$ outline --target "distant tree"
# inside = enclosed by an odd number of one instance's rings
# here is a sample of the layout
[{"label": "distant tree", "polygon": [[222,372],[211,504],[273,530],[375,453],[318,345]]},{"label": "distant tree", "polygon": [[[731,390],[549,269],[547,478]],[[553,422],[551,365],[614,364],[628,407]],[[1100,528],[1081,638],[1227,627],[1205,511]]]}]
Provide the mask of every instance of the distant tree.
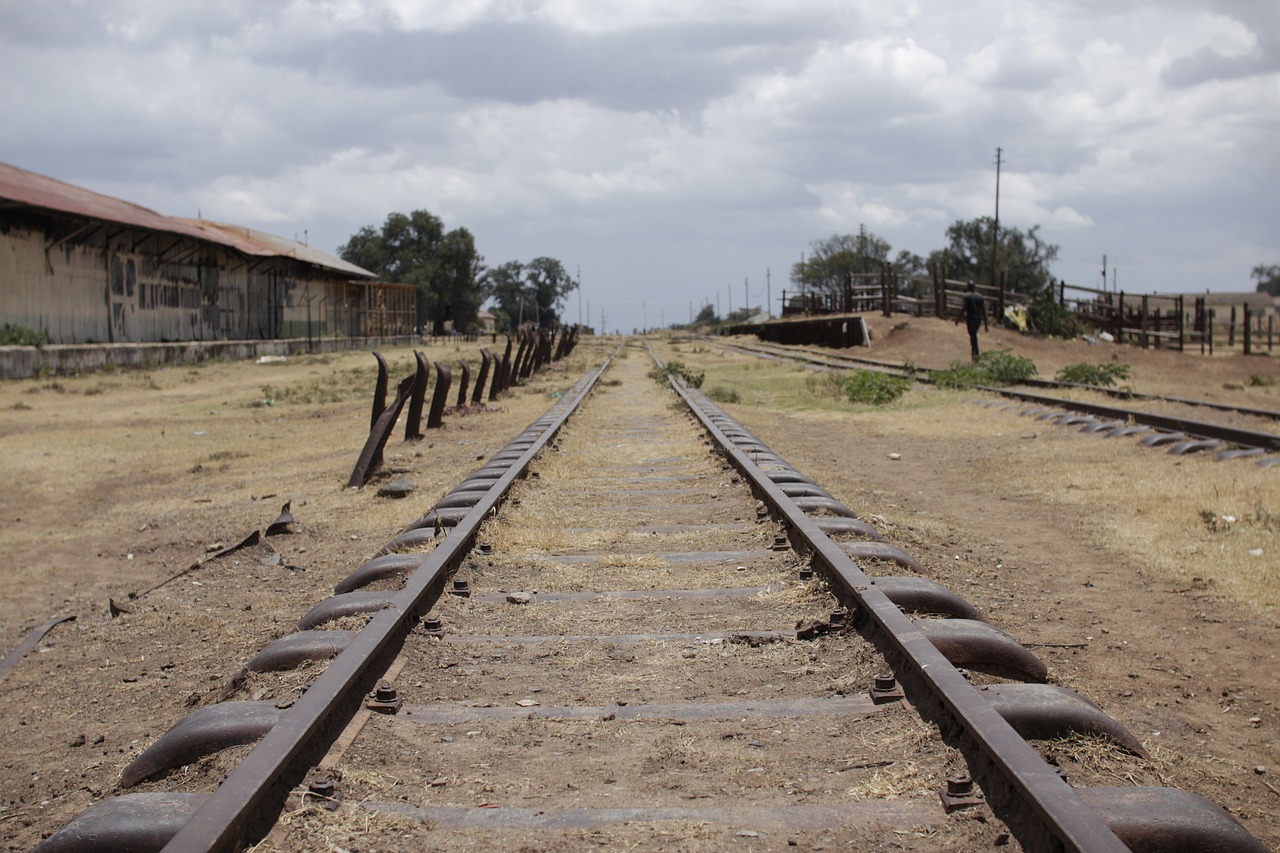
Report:
[{"label": "distant tree", "polygon": [[[1037,225],[1024,232],[1016,228],[1001,227],[996,251],[995,270],[1005,272],[1008,292],[1032,297],[1047,291],[1051,280],[1050,266],[1057,258],[1059,247],[1045,242],[1039,234]],[[972,280],[983,284],[992,282],[992,241],[994,223],[992,217],[980,217],[975,219],[955,221],[947,230],[948,246],[930,254],[928,263],[945,262],[947,278],[955,280]]]},{"label": "distant tree", "polygon": [[722,321],[716,314],[714,306],[709,303],[701,308],[694,318],[693,325],[717,325]]},{"label": "distant tree", "polygon": [[525,265],[525,277],[526,285],[533,296],[537,311],[534,318],[540,327],[551,327],[560,324],[559,311],[566,296],[577,288],[577,283],[570,277],[559,260],[547,257],[539,257]]},{"label": "distant tree", "polygon": [[1254,267],[1250,276],[1257,281],[1256,292],[1268,294],[1272,296],[1280,296],[1280,265],[1259,265]]},{"label": "distant tree", "polygon": [[517,261],[510,261],[486,270],[483,281],[483,288],[486,297],[494,300],[494,312],[499,330],[506,332],[514,330],[522,322],[524,313],[532,314],[532,307],[525,292],[524,265]]},{"label": "distant tree", "polygon": [[888,261],[891,247],[888,242],[861,226],[857,235],[834,235],[828,238],[815,240],[810,243],[810,254],[806,259],[792,266],[790,281],[796,287],[812,293],[841,293],[847,275],[879,272],[883,264]]},{"label": "distant tree", "polygon": [[481,300],[478,278],[483,260],[476,251],[473,238],[465,228],[445,233],[442,220],[425,210],[416,210],[407,215],[395,212],[389,214],[380,231],[370,226],[363,227],[337,250],[343,259],[369,270],[385,281],[415,285],[418,289],[418,326],[423,329],[431,327],[438,333],[449,319],[462,328],[474,323]]}]

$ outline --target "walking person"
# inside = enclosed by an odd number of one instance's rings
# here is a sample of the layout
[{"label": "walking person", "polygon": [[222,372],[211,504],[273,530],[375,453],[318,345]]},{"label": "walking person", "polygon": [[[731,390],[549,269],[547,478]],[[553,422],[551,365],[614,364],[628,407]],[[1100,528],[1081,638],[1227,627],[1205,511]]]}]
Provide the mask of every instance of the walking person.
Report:
[{"label": "walking person", "polygon": [[975,282],[969,279],[963,299],[962,312],[966,324],[971,346],[971,356],[973,361],[977,361],[979,357],[978,334],[979,325],[985,331],[989,332],[985,302],[983,296],[977,292]]}]

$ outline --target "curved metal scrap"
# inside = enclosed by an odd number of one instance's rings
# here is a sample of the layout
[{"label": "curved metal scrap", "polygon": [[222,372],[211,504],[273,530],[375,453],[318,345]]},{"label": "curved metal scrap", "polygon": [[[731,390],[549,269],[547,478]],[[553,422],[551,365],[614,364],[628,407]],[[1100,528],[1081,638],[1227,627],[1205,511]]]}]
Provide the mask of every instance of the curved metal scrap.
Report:
[{"label": "curved metal scrap", "polygon": [[160,792],[128,794],[95,803],[83,811],[59,831],[34,848],[34,853],[86,853],[102,851],[130,851],[134,853],[154,853],[160,851],[205,801],[209,795]]},{"label": "curved metal scrap", "polygon": [[408,377],[399,384],[396,400],[381,413],[374,425],[354,468],[348,483],[348,487],[362,487],[370,474],[381,462],[383,450],[408,395],[415,381],[413,377]]},{"label": "curved metal scrap", "polygon": [[389,371],[387,362],[380,352],[374,350],[372,354],[376,361],[378,374],[376,381],[370,421],[370,430],[374,427],[386,407],[386,399],[389,383]]},{"label": "curved metal scrap", "polygon": [[55,627],[64,622],[76,620],[76,614],[71,614],[54,618],[35,628],[10,652],[0,662],[0,678],[2,678],[14,667]]},{"label": "curved metal scrap", "polygon": [[1083,426],[1080,431],[1086,433],[1095,433],[1112,431],[1120,428],[1125,425],[1125,421],[1113,420],[1099,421]]},{"label": "curved metal scrap", "polygon": [[345,616],[376,612],[388,606],[394,598],[395,591],[358,591],[333,596],[320,602],[298,621],[299,630],[307,630]]},{"label": "curved metal scrap", "polygon": [[1215,456],[1216,461],[1225,461],[1238,458],[1247,458],[1264,456],[1267,452],[1261,448],[1242,448],[1238,449],[1221,450]]},{"label": "curved metal scrap", "polygon": [[802,483],[815,484],[812,479],[792,469],[776,471],[767,472],[768,479],[777,484]]},{"label": "curved metal scrap", "polygon": [[838,546],[846,553],[855,558],[889,560],[923,575],[931,574],[918,560],[898,547],[882,542],[838,542]]},{"label": "curved metal scrap", "polygon": [[1131,435],[1148,433],[1152,431],[1151,427],[1144,425],[1127,425],[1114,430],[1107,436],[1111,438],[1120,437]]},{"label": "curved metal scrap", "polygon": [[797,497],[793,499],[796,505],[807,514],[813,511],[823,511],[833,515],[852,519],[856,519],[857,515],[853,511],[836,499],[828,497]]},{"label": "curved metal scrap", "polygon": [[283,712],[275,701],[229,702],[212,705],[194,712],[181,720],[123,769],[120,785],[128,788],[168,770],[189,764],[202,757],[236,745],[250,743],[260,738],[275,725]]},{"label": "curved metal scrap", "polygon": [[423,557],[419,554],[403,554],[398,553],[383,555],[370,560],[347,576],[334,587],[334,594],[342,594],[359,589],[383,578],[406,574],[414,570],[421,564]]},{"label": "curved metal scrap", "polygon": [[1192,439],[1175,443],[1168,449],[1167,453],[1174,455],[1184,455],[1197,452],[1204,450],[1216,450],[1224,447],[1225,443],[1217,439]]},{"label": "curved metal scrap", "polygon": [[437,429],[443,427],[443,413],[446,406],[451,382],[451,375],[448,367],[436,361],[435,368],[437,376],[435,389],[433,393],[427,423],[427,429]]},{"label": "curved metal scrap", "polygon": [[493,355],[486,348],[481,348],[482,363],[477,376],[476,383],[471,398],[471,403],[474,405],[482,404],[485,385],[490,373],[494,359]]},{"label": "curved metal scrap", "polygon": [[953,664],[997,676],[1044,683],[1048,675],[1046,665],[1009,635],[984,622],[968,619],[918,619],[916,624],[926,639]]},{"label": "curved metal scrap", "polygon": [[283,671],[297,668],[304,661],[329,659],[340,653],[355,635],[356,631],[344,630],[308,630],[286,635],[262,651],[245,665],[245,669],[254,672]]},{"label": "curved metal scrap", "polygon": [[[440,528],[457,526],[466,515],[471,511],[471,507],[450,507],[446,508],[434,509],[412,525],[412,529]],[[398,544],[395,539],[387,546],[391,550],[395,550],[390,546]]]},{"label": "curved metal scrap", "polygon": [[1146,757],[1147,753],[1135,736],[1085,697],[1067,688],[1045,684],[1001,684],[981,688],[996,710],[1019,734],[1028,739],[1052,739],[1071,733],[1106,736],[1122,748],[1140,757]]},{"label": "curved metal scrap", "polygon": [[1142,446],[1153,447],[1186,440],[1190,437],[1184,433],[1178,432],[1157,432],[1138,441]]},{"label": "curved metal scrap", "polygon": [[471,374],[469,365],[465,361],[459,360],[460,371],[459,392],[455,403],[455,407],[460,409],[466,406]]},{"label": "curved metal scrap", "polygon": [[828,535],[847,534],[861,536],[878,541],[883,540],[883,535],[872,525],[859,519],[858,518],[817,518],[813,519],[816,526],[824,533]]},{"label": "curved metal scrap", "polygon": [[1220,807],[1200,795],[1179,789],[1158,787],[1100,787],[1076,789],[1080,797],[1134,853],[1266,853],[1268,847],[1251,834]]},{"label": "curved metal scrap", "polygon": [[405,427],[405,440],[411,440],[420,439],[425,437],[421,431],[422,409],[426,391],[429,381],[429,368],[428,363],[423,353],[415,351],[416,371],[408,405]]},{"label": "curved metal scrap", "polygon": [[294,532],[293,527],[295,520],[291,513],[291,500],[282,506],[280,513],[276,519],[266,528],[265,535],[268,536],[291,534]]},{"label": "curved metal scrap", "polygon": [[889,576],[874,579],[873,585],[880,590],[894,603],[908,612],[944,614],[956,618],[983,621],[981,612],[964,598],[943,585],[928,579],[911,576]]},{"label": "curved metal scrap", "polygon": [[424,548],[432,544],[439,535],[439,530],[446,525],[437,525],[434,518],[429,514],[392,539],[377,552],[379,556],[398,554]]}]

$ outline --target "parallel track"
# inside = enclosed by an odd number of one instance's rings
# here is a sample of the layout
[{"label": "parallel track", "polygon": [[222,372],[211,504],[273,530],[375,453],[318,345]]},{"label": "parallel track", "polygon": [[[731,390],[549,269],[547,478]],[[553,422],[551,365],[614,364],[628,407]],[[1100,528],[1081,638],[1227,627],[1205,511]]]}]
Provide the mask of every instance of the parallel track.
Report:
[{"label": "parallel track", "polygon": [[[300,631],[258,656],[299,640],[329,641],[335,658],[291,705],[226,701],[185,718],[125,769],[127,783],[153,792],[100,803],[44,845],[44,850],[80,850],[76,839],[139,831],[165,835],[169,852],[234,849],[265,834],[271,849],[316,849],[342,824],[392,817],[384,844],[514,849],[528,842],[559,850],[611,843],[657,849],[693,822],[706,849],[757,837],[773,847],[804,843],[885,843],[907,828],[926,827],[941,846],[986,848],[1010,831],[1029,849],[1120,851],[1190,831],[1239,851],[1264,849],[1213,804],[1172,789],[1075,789],[1066,783],[1018,731],[1046,738],[1072,731],[1105,735],[1134,752],[1142,748],[1123,728],[1073,693],[1044,684],[1044,665],[1005,634],[974,618],[979,615],[966,601],[920,577],[868,574],[857,556],[911,567],[912,557],[878,541],[878,533],[699,394],[672,383],[694,419],[673,414],[670,398],[633,358],[610,369],[622,377],[575,414],[605,368],[592,371],[558,404],[339,587],[343,590],[303,618]],[[217,721],[204,752],[228,746],[227,735],[266,718],[265,733],[234,771],[208,794],[166,795],[165,776],[200,755],[190,719],[222,710],[232,722]],[[941,797],[863,801],[849,790],[873,791],[879,768],[900,762],[919,769]],[[982,796],[962,789],[972,771],[1008,830],[997,823],[948,820],[946,810]],[[332,819],[276,821],[282,809],[337,801],[346,798]],[[912,708],[939,725],[960,753],[948,751]],[[955,667],[987,674],[980,690]],[[354,637],[334,628],[368,618]],[[910,704],[901,700],[890,672],[904,685]]]},{"label": "parallel track", "polygon": [[[1245,428],[1221,422],[1207,421],[1080,400],[1055,397],[1014,387],[978,386],[977,390],[1070,413],[1084,413],[1120,425],[1139,425],[1168,434],[1168,441],[1219,442],[1211,449],[1251,451],[1255,454],[1280,453],[1280,432],[1267,430],[1280,421],[1280,412],[1259,408],[1179,397],[1143,394],[1119,389],[1034,379],[1022,383],[1029,387],[1085,391],[1115,398],[1202,408],[1224,414],[1244,416],[1269,428],[1257,429]],[[721,343],[726,348],[758,357],[791,360],[822,369],[869,369],[926,382],[935,370],[837,353],[816,353],[809,349],[766,344],[753,345]],[[1153,440],[1163,444],[1164,437],[1152,436]],[[1193,447],[1197,450],[1211,448],[1207,445]],[[1043,408],[1035,414],[1049,414]]]}]

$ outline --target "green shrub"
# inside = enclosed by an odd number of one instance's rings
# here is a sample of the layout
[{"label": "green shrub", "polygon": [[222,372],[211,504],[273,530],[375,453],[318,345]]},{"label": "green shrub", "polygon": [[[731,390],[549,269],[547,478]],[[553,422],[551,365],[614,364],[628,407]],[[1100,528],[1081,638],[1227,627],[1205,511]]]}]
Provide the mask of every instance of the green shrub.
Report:
[{"label": "green shrub", "polygon": [[705,378],[705,371],[700,369],[691,367],[677,361],[671,361],[660,367],[656,367],[648,373],[650,377],[661,384],[666,384],[670,376],[674,375],[680,377],[688,387],[700,388]]},{"label": "green shrub", "polygon": [[1035,365],[1029,358],[1014,355],[1008,350],[983,353],[974,363],[953,362],[949,368],[933,373],[934,384],[940,387],[957,389],[981,385],[992,386],[1016,384],[1036,374]]},{"label": "green shrub", "polygon": [[719,403],[741,403],[741,398],[737,389],[721,386],[712,386],[706,393],[709,398]]},{"label": "green shrub", "polygon": [[1082,331],[1081,325],[1075,316],[1058,303],[1053,297],[1053,290],[1049,288],[1035,295],[1027,308],[1027,318],[1030,329],[1039,334],[1054,337],[1073,338]]},{"label": "green shrub", "polygon": [[1276,385],[1277,381],[1274,377],[1254,373],[1250,374],[1245,384],[1251,387],[1270,387]]},{"label": "green shrub", "polygon": [[882,405],[898,400],[909,388],[912,381],[906,378],[871,370],[861,370],[846,378],[844,382],[845,393],[851,402]]},{"label": "green shrub", "polygon": [[36,330],[20,324],[6,323],[0,326],[0,345],[34,346],[39,347],[52,343],[49,337],[43,330]]},{"label": "green shrub", "polygon": [[1058,371],[1055,377],[1056,381],[1101,386],[1116,386],[1116,379],[1128,380],[1129,376],[1129,365],[1115,362],[1095,365],[1079,363],[1069,365]]}]

